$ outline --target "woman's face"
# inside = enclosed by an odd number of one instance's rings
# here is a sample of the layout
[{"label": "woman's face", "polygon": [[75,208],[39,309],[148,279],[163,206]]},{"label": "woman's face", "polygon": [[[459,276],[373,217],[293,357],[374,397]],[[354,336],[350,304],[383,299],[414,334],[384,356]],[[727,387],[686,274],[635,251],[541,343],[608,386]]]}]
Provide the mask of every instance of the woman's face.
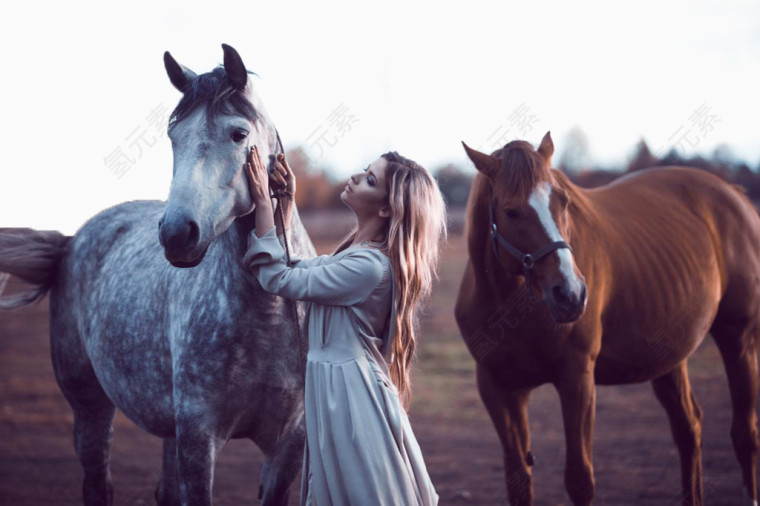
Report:
[{"label": "woman's face", "polygon": [[389,217],[388,197],[386,189],[386,179],[387,159],[380,157],[361,172],[352,175],[340,197],[343,202],[352,209],[357,216],[378,215],[382,217]]}]

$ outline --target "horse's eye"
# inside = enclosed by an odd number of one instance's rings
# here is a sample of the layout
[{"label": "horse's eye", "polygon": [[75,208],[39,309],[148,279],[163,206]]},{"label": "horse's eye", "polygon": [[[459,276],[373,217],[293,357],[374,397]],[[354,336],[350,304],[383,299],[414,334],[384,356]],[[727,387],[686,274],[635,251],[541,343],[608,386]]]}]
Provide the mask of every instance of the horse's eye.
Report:
[{"label": "horse's eye", "polygon": [[511,219],[516,219],[520,216],[518,211],[510,208],[511,209],[506,209],[505,212],[506,216]]},{"label": "horse's eye", "polygon": [[236,130],[231,134],[231,138],[234,142],[239,143],[246,139],[246,138],[248,134],[249,133],[244,130]]}]

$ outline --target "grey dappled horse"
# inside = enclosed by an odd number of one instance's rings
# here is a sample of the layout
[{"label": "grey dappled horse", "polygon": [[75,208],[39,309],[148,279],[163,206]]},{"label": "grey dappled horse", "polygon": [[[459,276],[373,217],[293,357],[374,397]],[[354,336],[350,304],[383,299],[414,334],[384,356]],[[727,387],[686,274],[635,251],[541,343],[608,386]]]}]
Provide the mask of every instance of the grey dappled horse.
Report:
[{"label": "grey dappled horse", "polygon": [[[253,224],[252,204],[243,167],[249,145],[258,145],[264,157],[278,149],[277,133],[253,87],[241,58],[233,48],[224,44],[224,65],[200,76],[177,63],[167,51],[163,59],[171,81],[184,94],[171,118],[169,130],[174,157],[174,173],[168,202],[133,201],[105,210],[86,223],[73,237],[24,229],[0,229],[0,272],[14,274],[38,286],[30,292],[0,299],[0,307],[15,307],[37,300],[50,290],[50,323],[52,358],[57,381],[75,413],[74,444],[84,470],[84,504],[112,504],[112,488],[109,470],[109,450],[116,407],[147,432],[163,438],[163,470],[155,495],[159,504],[211,504],[214,461],[229,438],[250,438],[265,454],[260,495],[263,504],[287,504],[289,486],[300,469],[304,445],[302,352],[287,302],[265,292],[241,262]],[[314,256],[314,248],[295,212],[292,227],[292,250],[301,257]]]}]

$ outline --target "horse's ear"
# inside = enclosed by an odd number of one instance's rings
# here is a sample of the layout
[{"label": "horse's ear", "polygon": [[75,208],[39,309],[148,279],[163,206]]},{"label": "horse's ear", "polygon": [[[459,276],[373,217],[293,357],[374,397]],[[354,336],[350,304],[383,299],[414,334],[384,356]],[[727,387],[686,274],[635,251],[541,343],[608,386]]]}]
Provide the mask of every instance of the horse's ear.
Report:
[{"label": "horse's ear", "polygon": [[547,163],[550,163],[554,150],[553,142],[549,131],[547,131],[541,142],[537,151],[547,160]]},{"label": "horse's ear", "polygon": [[248,76],[245,66],[238,52],[232,47],[226,44],[221,44],[224,52],[224,67],[228,78],[232,83],[234,87],[240,90],[244,88],[247,82]]},{"label": "horse's ear", "polygon": [[475,166],[478,171],[490,178],[495,178],[501,166],[501,162],[500,159],[473,149],[468,146],[462,141],[463,146],[468,156]]},{"label": "horse's ear", "polygon": [[197,75],[191,70],[183,66],[176,61],[167,50],[164,54],[164,64],[171,82],[178,90],[184,93],[190,83]]}]

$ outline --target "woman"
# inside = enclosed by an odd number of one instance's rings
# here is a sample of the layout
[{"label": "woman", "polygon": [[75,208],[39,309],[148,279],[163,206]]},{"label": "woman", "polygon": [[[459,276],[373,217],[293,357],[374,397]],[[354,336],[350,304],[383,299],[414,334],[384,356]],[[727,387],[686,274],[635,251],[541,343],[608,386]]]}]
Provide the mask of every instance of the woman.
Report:
[{"label": "woman", "polygon": [[[438,258],[439,241],[445,236],[445,207],[436,183],[424,168],[394,152],[384,154],[361,173],[351,176],[340,198],[356,214],[357,226],[333,255],[298,260],[288,268],[279,236],[283,234],[279,224],[275,227],[267,171],[255,147],[246,168],[255,205],[256,228],[250,234],[245,260],[266,290],[285,297],[309,302],[307,328],[309,347],[306,370],[305,405],[307,436],[303,467],[301,505],[437,505],[438,499],[401,400],[408,406],[410,395],[409,372],[416,344],[416,315],[420,300],[429,294]],[[288,196],[282,199],[286,231],[291,217],[296,180],[283,155],[278,156],[271,180],[284,186]]]}]

